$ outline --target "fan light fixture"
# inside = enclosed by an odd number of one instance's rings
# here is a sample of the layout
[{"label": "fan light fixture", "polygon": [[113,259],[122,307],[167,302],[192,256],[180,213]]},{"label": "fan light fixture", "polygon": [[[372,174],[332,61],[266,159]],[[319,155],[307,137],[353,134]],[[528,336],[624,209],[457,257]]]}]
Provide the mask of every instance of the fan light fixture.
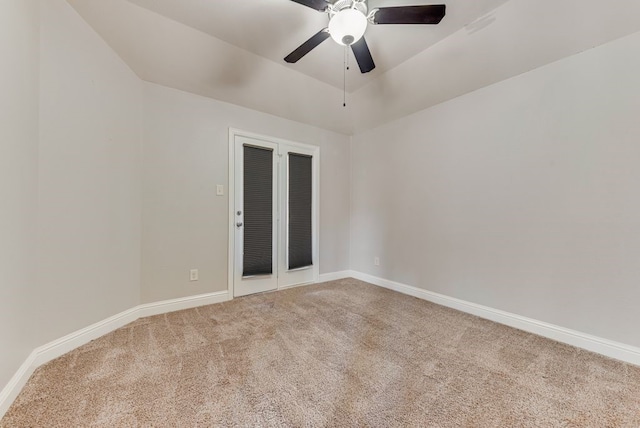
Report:
[{"label": "fan light fixture", "polygon": [[339,44],[344,46],[348,46],[360,40],[363,36],[366,30],[368,21],[365,15],[356,9],[351,8],[347,8],[336,13],[331,19],[328,26],[331,37]]}]

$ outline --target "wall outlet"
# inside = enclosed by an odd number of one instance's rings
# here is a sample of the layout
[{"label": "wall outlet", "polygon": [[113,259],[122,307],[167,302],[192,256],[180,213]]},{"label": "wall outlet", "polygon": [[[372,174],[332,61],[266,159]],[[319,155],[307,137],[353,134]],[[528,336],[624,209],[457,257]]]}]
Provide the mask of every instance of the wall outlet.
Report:
[{"label": "wall outlet", "polygon": [[190,281],[198,281],[199,276],[198,269],[191,269],[190,272]]},{"label": "wall outlet", "polygon": [[374,257],[374,264],[375,266],[379,266],[380,264],[380,260],[378,256]]}]

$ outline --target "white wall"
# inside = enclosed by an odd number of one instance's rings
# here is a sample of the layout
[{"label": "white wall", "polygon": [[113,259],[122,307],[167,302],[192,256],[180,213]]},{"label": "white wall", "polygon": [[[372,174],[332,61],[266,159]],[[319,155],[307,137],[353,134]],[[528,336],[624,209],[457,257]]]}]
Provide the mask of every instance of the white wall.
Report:
[{"label": "white wall", "polygon": [[39,202],[37,294],[30,297],[38,307],[36,319],[38,344],[42,344],[139,304],[141,205],[140,201],[141,167],[141,84],[138,78],[71,7],[63,0],[41,1],[40,136],[39,161]]},{"label": "white wall", "polygon": [[[352,234],[351,251],[352,269],[639,347],[640,255],[640,167],[640,98],[637,90],[640,86],[640,33],[626,37],[355,136],[353,140]],[[381,266],[373,267],[373,256],[380,256]]]},{"label": "white wall", "polygon": [[0,389],[10,378],[37,343],[30,333],[33,313],[29,296],[33,294],[35,270],[33,263],[35,252],[35,232],[37,189],[38,101],[38,2],[34,0],[5,0],[0,3],[0,138]]},{"label": "white wall", "polygon": [[[227,289],[228,201],[228,127],[318,146],[321,150],[320,195],[320,273],[348,270],[349,200],[349,180],[350,150],[349,137],[267,114],[152,84],[145,84],[144,153],[143,186],[143,221],[142,302],[150,302]],[[190,268],[199,268],[199,282],[189,282]],[[225,197],[215,196],[215,184],[225,184]]]}]

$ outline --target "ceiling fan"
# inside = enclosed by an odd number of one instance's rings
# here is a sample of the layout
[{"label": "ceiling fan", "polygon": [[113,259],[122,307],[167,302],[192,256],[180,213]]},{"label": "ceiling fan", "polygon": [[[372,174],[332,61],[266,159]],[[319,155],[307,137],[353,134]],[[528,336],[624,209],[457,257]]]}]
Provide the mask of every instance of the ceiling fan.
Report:
[{"label": "ceiling fan", "polygon": [[350,46],[362,73],[368,73],[376,67],[367,44],[363,36],[369,23],[374,24],[438,24],[445,15],[446,8],[445,4],[435,5],[401,6],[373,8],[370,12],[368,9],[367,0],[336,0],[332,2],[325,0],[291,0],[298,3],[329,15],[329,26],[321,30],[289,54],[284,60],[289,63],[295,63],[325,40],[330,37],[342,46]]}]

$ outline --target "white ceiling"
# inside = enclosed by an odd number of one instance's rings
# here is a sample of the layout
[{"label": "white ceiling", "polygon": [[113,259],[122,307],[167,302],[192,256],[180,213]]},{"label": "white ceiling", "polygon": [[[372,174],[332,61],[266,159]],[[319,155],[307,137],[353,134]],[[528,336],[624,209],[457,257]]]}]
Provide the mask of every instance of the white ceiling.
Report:
[{"label": "white ceiling", "polygon": [[[401,117],[608,42],[640,30],[640,0],[505,0],[446,0],[447,14],[439,26],[414,26],[392,25],[369,26],[366,36],[378,68],[362,76],[356,66],[349,71],[347,107],[342,107],[342,49],[329,39],[293,66],[281,59],[327,24],[327,16],[289,0],[67,0],[81,16],[130,67],[143,80],[189,92],[349,135]],[[408,4],[422,4],[420,0],[371,0],[370,6]]]},{"label": "white ceiling", "polygon": [[[306,40],[328,25],[328,15],[288,0],[127,0],[133,3],[272,61],[279,63],[338,88],[343,89],[343,66],[344,48],[330,39],[324,42],[296,64],[286,64],[282,59]],[[368,74],[361,74],[355,66],[347,78],[347,90],[351,92],[361,87],[387,70],[391,69],[489,12],[508,0],[446,0],[447,14],[439,25],[369,25],[365,36],[377,68]],[[368,0],[369,7],[444,3],[440,0]]]}]

